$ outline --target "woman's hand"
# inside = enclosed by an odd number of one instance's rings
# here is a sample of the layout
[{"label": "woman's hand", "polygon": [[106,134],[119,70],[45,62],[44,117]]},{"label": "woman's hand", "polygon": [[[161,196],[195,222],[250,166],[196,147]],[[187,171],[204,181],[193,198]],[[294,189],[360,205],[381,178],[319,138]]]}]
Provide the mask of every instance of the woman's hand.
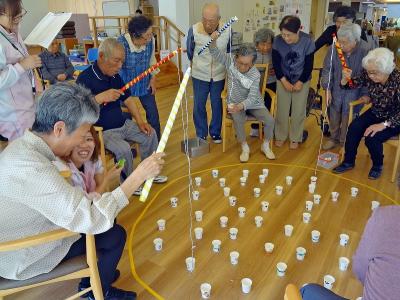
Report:
[{"label": "woman's hand", "polygon": [[122,167],[118,167],[118,165],[114,165],[110,170],[106,171],[105,175],[104,176],[104,181],[107,182],[111,182],[117,179],[119,180],[121,173],[123,168]]},{"label": "woman's hand", "polygon": [[26,71],[34,69],[42,66],[41,58],[37,55],[30,55],[26,57],[19,61],[20,64]]},{"label": "woman's hand", "polygon": [[377,123],[379,124],[374,124],[368,127],[364,133],[365,138],[366,137],[368,136],[372,137],[378,132],[382,131],[387,127],[382,123]]},{"label": "woman's hand", "polygon": [[155,153],[148,157],[139,164],[135,170],[133,174],[138,172],[138,174],[143,181],[148,180],[146,179],[152,178],[160,174],[161,171],[165,162],[162,158],[165,156],[165,153]]},{"label": "woman's hand", "polygon": [[154,76],[152,76],[149,83],[148,89],[151,89],[151,94],[154,95],[155,95],[157,89],[156,88],[156,77]]},{"label": "woman's hand", "polygon": [[350,68],[342,68],[342,76],[341,83],[342,85],[346,85],[350,80],[351,79],[352,71]]},{"label": "woman's hand", "polygon": [[242,111],[244,109],[244,105],[241,103],[237,104],[228,104],[228,112],[231,113],[236,113]]}]

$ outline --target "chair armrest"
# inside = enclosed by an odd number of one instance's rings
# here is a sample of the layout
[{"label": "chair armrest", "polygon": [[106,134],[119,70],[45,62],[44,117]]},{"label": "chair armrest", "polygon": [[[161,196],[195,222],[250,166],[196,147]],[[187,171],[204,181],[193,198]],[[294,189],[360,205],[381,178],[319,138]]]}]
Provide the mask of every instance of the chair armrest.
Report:
[{"label": "chair armrest", "polygon": [[362,104],[366,104],[366,102],[364,100],[360,99],[353,101],[349,103],[349,106],[352,107],[357,106]]},{"label": "chair armrest", "polygon": [[49,243],[49,242],[66,238],[78,235],[80,235],[80,233],[69,231],[65,229],[59,229],[49,232],[47,232],[32,236],[12,241],[9,241],[0,243],[0,252],[13,251],[42,244]]},{"label": "chair armrest", "polygon": [[122,112],[126,113],[130,113],[127,107],[121,107]]}]

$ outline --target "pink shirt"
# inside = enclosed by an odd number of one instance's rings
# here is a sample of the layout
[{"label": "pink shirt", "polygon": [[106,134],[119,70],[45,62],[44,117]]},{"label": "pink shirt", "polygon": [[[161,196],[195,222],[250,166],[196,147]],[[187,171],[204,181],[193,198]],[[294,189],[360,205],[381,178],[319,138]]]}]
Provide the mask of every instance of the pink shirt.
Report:
[{"label": "pink shirt", "polygon": [[[0,34],[0,134],[11,140],[23,135],[25,129],[30,128],[34,121],[35,105],[34,96],[32,90],[32,83],[34,79],[32,71],[25,71],[22,66],[18,63],[23,57],[29,55],[20,34],[12,33],[7,32],[1,25],[0,30],[6,37]],[[11,41],[19,50],[18,52],[9,41]],[[24,56],[19,52],[20,50]]]}]

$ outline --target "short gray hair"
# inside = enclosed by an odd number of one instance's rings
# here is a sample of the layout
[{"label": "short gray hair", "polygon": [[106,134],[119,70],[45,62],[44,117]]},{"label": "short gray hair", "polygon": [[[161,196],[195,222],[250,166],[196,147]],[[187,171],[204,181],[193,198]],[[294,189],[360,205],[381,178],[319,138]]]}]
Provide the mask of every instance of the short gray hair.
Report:
[{"label": "short gray hair", "polygon": [[124,52],[124,48],[122,44],[120,43],[114,38],[108,37],[110,38],[106,38],[100,45],[98,51],[99,53],[103,53],[106,59],[110,58],[112,55],[114,49],[119,48],[123,50]]},{"label": "short gray hair", "polygon": [[61,121],[65,123],[68,133],[72,133],[84,123],[93,124],[98,120],[100,111],[99,105],[95,100],[90,90],[74,83],[57,83],[45,91],[37,104],[35,116],[35,121],[32,127],[32,131],[44,134],[48,134],[53,131],[54,126],[56,122]]},{"label": "short gray hair", "polygon": [[265,28],[260,28],[254,35],[254,43],[257,47],[258,43],[265,42],[271,42],[272,44],[274,37],[274,33],[271,29]]},{"label": "short gray hair", "polygon": [[236,57],[243,56],[253,56],[253,63],[256,61],[257,57],[257,53],[256,49],[253,44],[247,43],[243,43],[245,44],[241,44],[237,50],[235,51],[235,55]]},{"label": "short gray hair", "polygon": [[364,57],[362,61],[362,65],[364,69],[367,69],[367,66],[372,64],[376,66],[377,67],[379,72],[386,74],[391,74],[394,69],[395,69],[394,54],[392,51],[386,48],[381,47],[372,50],[368,52],[368,54]]},{"label": "short gray hair", "polygon": [[202,9],[202,15],[203,15],[205,10],[210,9],[216,10],[215,11],[217,15],[217,17],[220,17],[220,12],[219,5],[216,3],[205,3]]},{"label": "short gray hair", "polygon": [[346,38],[350,41],[360,42],[361,38],[361,28],[358,24],[352,23],[346,23],[341,26],[337,32],[337,35],[339,39]]}]

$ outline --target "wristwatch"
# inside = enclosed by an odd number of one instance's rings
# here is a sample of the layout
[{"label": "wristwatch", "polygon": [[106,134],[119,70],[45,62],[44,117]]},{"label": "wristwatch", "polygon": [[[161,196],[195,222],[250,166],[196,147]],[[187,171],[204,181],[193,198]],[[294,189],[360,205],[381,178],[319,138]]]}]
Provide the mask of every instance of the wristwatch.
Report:
[{"label": "wristwatch", "polygon": [[386,121],[384,121],[383,124],[386,128],[390,126],[390,122]]}]

